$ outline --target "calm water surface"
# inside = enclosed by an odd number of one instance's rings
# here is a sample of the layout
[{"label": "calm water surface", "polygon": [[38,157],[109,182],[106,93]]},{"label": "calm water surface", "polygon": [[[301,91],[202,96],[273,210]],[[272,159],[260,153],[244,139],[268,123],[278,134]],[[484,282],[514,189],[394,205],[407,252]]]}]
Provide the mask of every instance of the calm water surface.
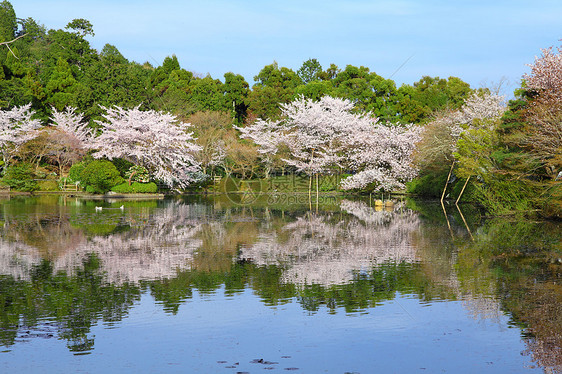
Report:
[{"label": "calm water surface", "polygon": [[368,199],[359,200],[325,197],[316,205],[301,197],[265,196],[253,202],[232,201],[226,196],[137,201],[92,201],[54,196],[0,199],[0,372],[31,373],[181,372],[222,373],[298,372],[303,373],[505,373],[562,372],[562,228],[560,224],[517,220],[483,220],[474,209],[450,207],[412,201],[396,201],[393,207],[381,208]]}]

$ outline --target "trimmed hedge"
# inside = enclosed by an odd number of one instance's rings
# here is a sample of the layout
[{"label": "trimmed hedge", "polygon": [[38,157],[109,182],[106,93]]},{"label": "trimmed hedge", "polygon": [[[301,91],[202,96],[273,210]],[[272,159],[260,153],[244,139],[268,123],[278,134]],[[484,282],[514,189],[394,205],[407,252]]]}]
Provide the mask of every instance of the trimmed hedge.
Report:
[{"label": "trimmed hedge", "polygon": [[148,183],[144,183],[134,182],[130,185],[126,182],[121,184],[120,184],[111,188],[111,191],[118,193],[156,193],[158,189],[157,185],[152,182]]},{"label": "trimmed hedge", "polygon": [[86,186],[86,191],[89,193],[106,193],[113,187],[123,182],[123,179],[115,166],[110,161],[104,160],[94,160],[85,167],[81,172],[80,179]]}]

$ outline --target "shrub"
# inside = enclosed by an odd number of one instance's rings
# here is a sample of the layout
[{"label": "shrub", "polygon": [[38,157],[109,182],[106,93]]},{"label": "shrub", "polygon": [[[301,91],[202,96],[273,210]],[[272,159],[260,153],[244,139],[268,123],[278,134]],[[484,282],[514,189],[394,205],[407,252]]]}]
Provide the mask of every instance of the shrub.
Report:
[{"label": "shrub", "polygon": [[83,169],[80,175],[80,181],[86,185],[86,191],[90,193],[107,193],[111,188],[124,181],[116,167],[109,161],[105,160],[94,160]]},{"label": "shrub", "polygon": [[69,171],[69,180],[67,180],[67,183],[74,183],[80,181],[81,181],[81,174],[84,169],[86,166],[86,162],[80,162],[73,165],[72,166]]},{"label": "shrub", "polygon": [[145,183],[133,182],[130,186],[127,181],[124,183],[120,184],[111,188],[111,191],[119,193],[156,193],[158,189],[157,185],[153,182],[149,183]]},{"label": "shrub", "polygon": [[36,178],[33,168],[29,163],[22,163],[15,165],[8,166],[5,173],[4,177],[2,178],[4,183],[14,190],[25,191],[33,191],[38,189],[37,183],[34,179]]}]

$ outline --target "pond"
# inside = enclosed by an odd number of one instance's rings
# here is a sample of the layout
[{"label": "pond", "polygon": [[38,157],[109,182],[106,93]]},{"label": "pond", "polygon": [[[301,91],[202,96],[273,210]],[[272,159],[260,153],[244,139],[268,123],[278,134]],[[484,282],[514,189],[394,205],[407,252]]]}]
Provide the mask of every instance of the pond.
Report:
[{"label": "pond", "polygon": [[8,373],[126,372],[145,373],[165,372],[238,373],[282,372],[311,373],[505,373],[562,373],[562,224],[519,220],[483,219],[475,208],[407,200],[387,201],[384,206],[369,198],[356,199],[321,195],[318,201],[309,201],[307,195],[278,195],[246,200],[227,195],[182,197],[157,200],[88,200],[63,196],[5,197],[0,203],[0,371]]}]

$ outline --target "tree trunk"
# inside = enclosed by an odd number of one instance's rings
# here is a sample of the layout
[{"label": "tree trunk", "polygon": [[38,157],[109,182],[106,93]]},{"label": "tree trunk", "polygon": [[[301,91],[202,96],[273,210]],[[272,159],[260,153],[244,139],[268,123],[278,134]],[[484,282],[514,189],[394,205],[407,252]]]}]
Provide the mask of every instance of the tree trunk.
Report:
[{"label": "tree trunk", "polygon": [[128,184],[129,186],[131,185],[133,176],[138,172],[134,171],[133,171],[130,176],[128,180]]},{"label": "tree trunk", "polygon": [[465,183],[462,188],[460,193],[455,203],[455,204],[459,204],[458,203],[460,200],[469,181],[471,177],[470,175],[465,182]]},{"label": "tree trunk", "polygon": [[319,196],[319,176],[317,172],[316,177],[316,196],[317,202],[318,204]]},{"label": "tree trunk", "polygon": [[443,201],[450,178],[451,175],[455,164],[455,161],[453,161],[445,184],[441,198],[441,203],[443,203]]}]

